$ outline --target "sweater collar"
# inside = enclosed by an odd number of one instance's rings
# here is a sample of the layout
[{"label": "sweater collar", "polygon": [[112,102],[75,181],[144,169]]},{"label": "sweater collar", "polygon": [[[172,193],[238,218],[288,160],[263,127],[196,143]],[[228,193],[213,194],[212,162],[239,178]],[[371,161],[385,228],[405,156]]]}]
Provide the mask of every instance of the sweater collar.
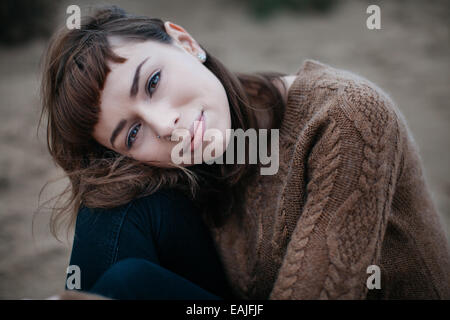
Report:
[{"label": "sweater collar", "polygon": [[327,66],[319,61],[307,59],[302,64],[295,74],[297,77],[291,85],[288,91],[286,107],[282,123],[280,127],[280,145],[295,143],[298,137],[299,131],[306,117],[308,100],[308,96],[313,88],[313,84],[320,74]]}]

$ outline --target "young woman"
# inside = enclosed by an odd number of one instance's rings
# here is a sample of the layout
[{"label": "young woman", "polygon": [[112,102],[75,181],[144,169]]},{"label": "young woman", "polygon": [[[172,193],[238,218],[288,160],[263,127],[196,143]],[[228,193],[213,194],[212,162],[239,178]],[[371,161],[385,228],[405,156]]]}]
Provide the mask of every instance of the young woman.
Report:
[{"label": "young woman", "polygon": [[[53,37],[46,53],[42,86],[43,112],[48,118],[48,145],[50,153],[70,178],[70,198],[66,206],[55,211],[52,222],[54,232],[66,214],[76,228],[70,264],[81,268],[81,284],[76,289],[112,298],[177,299],[283,299],[450,298],[450,255],[447,240],[430,196],[416,147],[401,114],[387,95],[368,80],[313,60],[306,60],[293,76],[277,73],[239,74],[230,72],[183,28],[171,22],[129,15],[117,7],[107,7],[85,20],[80,29],[62,30]],[[245,161],[237,161],[234,151],[239,147],[229,129],[269,133],[270,138],[244,139]],[[279,165],[272,174],[260,174],[265,165],[261,147],[271,150],[271,157]],[[178,161],[174,149],[182,145],[182,152],[192,156],[196,151],[203,155],[200,162]],[[175,131],[188,132],[187,140],[176,138]],[[230,162],[211,161],[230,154]],[[216,132],[215,139],[206,139],[207,130]],[[256,151],[258,162],[249,162]]]}]

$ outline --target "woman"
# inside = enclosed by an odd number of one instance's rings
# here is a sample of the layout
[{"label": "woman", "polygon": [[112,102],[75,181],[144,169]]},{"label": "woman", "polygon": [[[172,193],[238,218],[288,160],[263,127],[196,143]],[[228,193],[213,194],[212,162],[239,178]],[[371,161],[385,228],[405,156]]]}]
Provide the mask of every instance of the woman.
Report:
[{"label": "woman", "polygon": [[[371,299],[450,298],[448,243],[426,184],[416,147],[401,114],[387,95],[368,80],[313,60],[306,60],[295,74],[265,73],[250,75],[231,73],[182,27],[170,22],[129,15],[116,6],[99,11],[78,30],[63,30],[54,36],[47,51],[42,86],[43,112],[48,118],[48,146],[53,157],[70,178],[70,198],[66,206],[57,210],[52,222],[54,232],[66,213],[72,223],[76,222],[74,242],[70,264],[80,266],[81,285],[74,288],[112,298],[181,299]],[[235,143],[229,129],[269,133],[270,139],[245,140],[245,162],[234,157]],[[272,151],[271,158],[280,165],[270,174],[260,174],[265,166],[262,147]],[[217,133],[214,139],[206,139],[207,130]],[[227,162],[215,161],[231,154]],[[201,162],[191,161],[198,152]],[[256,153],[258,162],[249,161]],[[189,156],[179,162],[180,154]]]}]

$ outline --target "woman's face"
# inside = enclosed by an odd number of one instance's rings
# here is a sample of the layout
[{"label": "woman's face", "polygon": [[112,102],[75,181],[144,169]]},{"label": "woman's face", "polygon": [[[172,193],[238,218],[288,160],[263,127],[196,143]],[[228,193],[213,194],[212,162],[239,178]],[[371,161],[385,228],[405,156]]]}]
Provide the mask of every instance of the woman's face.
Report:
[{"label": "woman's face", "polygon": [[[220,143],[225,151],[228,141],[226,130],[231,128],[230,108],[224,87],[219,80],[198,58],[196,54],[204,52],[186,31],[173,23],[165,22],[166,30],[173,38],[175,44],[165,44],[154,41],[133,42],[120,38],[109,38],[114,52],[128,60],[123,63],[110,63],[110,72],[107,77],[101,95],[99,120],[94,129],[93,137],[102,145],[117,152],[143,162],[157,162],[158,166],[167,166],[173,162],[171,156],[172,148],[181,142],[170,140],[175,129],[185,129],[190,131],[188,148],[203,150],[209,142],[197,143],[203,140],[201,130],[192,130],[198,128],[219,130],[223,139]],[[214,154],[214,158],[221,156],[222,154]],[[191,138],[196,143],[191,143]]]}]

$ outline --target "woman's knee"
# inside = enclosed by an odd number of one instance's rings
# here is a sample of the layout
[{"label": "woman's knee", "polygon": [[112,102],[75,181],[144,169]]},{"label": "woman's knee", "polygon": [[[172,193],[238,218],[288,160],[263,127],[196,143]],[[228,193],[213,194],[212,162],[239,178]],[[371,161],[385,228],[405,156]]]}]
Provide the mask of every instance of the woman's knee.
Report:
[{"label": "woman's knee", "polygon": [[184,278],[156,264],[141,258],[127,258],[116,263],[109,268],[100,278],[90,292],[116,299],[215,299],[221,299],[210,293]]},{"label": "woman's knee", "polygon": [[110,267],[102,276],[99,281],[115,283],[117,285],[126,285],[133,282],[134,280],[139,278],[139,273],[140,275],[144,269],[148,273],[148,269],[153,267],[154,263],[142,258],[127,258],[117,262]]},{"label": "woman's knee", "polygon": [[139,288],[140,278],[146,274],[151,274],[154,264],[152,262],[139,258],[126,258],[115,263],[99,278],[90,291],[93,293],[99,294],[114,299],[139,299]]}]

